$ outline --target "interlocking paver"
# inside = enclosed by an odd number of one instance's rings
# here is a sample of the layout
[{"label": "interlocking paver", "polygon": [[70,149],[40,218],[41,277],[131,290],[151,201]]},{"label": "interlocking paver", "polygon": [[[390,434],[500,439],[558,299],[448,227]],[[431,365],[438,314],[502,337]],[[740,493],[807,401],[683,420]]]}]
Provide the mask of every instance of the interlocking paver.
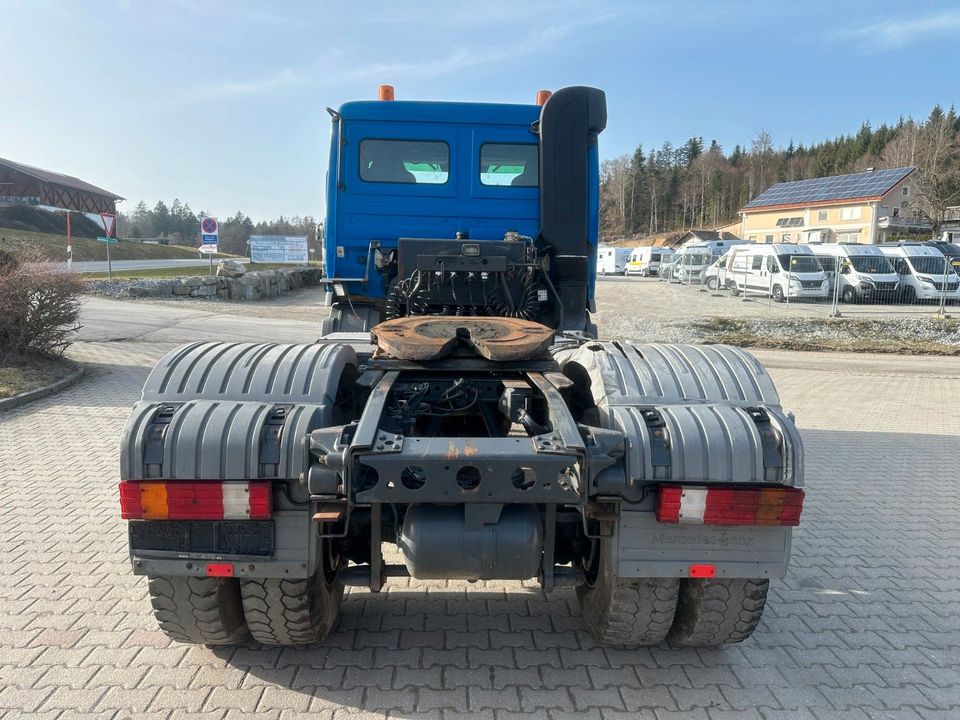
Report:
[{"label": "interlocking paver", "polygon": [[[0,415],[0,484],[4,499],[0,527],[0,707],[4,718],[173,718],[203,713],[205,718],[245,717],[324,720],[391,717],[586,720],[753,717],[765,720],[845,718],[955,718],[960,703],[960,503],[953,478],[960,451],[960,415],[943,402],[960,390],[960,371],[914,372],[833,369],[834,356],[819,356],[823,367],[794,367],[790,357],[773,353],[769,365],[788,408],[796,410],[807,446],[807,508],[795,538],[791,575],[771,584],[769,609],[755,636],[740,646],[719,650],[656,648],[633,651],[598,648],[586,633],[572,591],[555,592],[547,599],[528,583],[391,583],[380,596],[353,590],[345,597],[342,620],[325,647],[302,649],[249,648],[213,650],[173,644],[155,627],[143,580],[128,572],[124,524],[116,507],[116,442],[129,407],[152,364],[171,344],[144,339],[138,342],[80,343],[72,353],[91,367],[85,381],[61,394]],[[915,370],[927,361],[903,358]]]}]

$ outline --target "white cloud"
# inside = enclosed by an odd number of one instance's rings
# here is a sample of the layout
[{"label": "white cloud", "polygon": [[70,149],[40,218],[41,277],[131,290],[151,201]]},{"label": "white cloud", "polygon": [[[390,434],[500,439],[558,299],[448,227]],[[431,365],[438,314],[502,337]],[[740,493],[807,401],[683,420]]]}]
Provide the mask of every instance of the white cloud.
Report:
[{"label": "white cloud", "polygon": [[920,42],[928,42],[940,37],[947,36],[954,37],[960,30],[960,10],[951,10],[937,14],[901,19],[888,19],[855,28],[849,28],[839,33],[840,37],[858,40],[869,52],[880,52],[887,49],[900,48]]},{"label": "white cloud", "polygon": [[263,77],[238,81],[234,80],[225,80],[199,91],[204,97],[221,98],[241,97],[265,94],[281,88],[300,85],[303,77],[289,68],[284,68],[274,73]]},{"label": "white cloud", "polygon": [[328,49],[323,60],[314,67],[295,71],[288,67],[264,76],[245,78],[232,77],[203,84],[185,94],[179,93],[171,101],[177,105],[187,104],[199,98],[241,99],[301,88],[315,89],[354,84],[371,80],[395,81],[402,80],[413,81],[455,74],[466,69],[498,65],[545,50],[561,47],[561,42],[586,26],[604,23],[612,19],[615,14],[596,14],[591,18],[578,22],[537,28],[507,43],[466,43],[455,46],[447,54],[410,61],[376,61],[357,66],[351,64],[354,59],[347,53],[335,48]]}]

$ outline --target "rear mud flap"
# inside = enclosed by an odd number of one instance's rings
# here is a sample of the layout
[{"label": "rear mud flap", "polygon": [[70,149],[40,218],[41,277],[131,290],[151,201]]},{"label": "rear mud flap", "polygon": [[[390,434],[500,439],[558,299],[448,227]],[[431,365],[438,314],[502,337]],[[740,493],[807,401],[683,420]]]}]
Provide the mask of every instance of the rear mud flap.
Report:
[{"label": "rear mud flap", "polygon": [[792,527],[752,527],[663,524],[657,522],[654,512],[623,511],[617,528],[615,565],[619,577],[691,577],[691,565],[714,565],[717,578],[781,578],[786,575],[791,547]]}]

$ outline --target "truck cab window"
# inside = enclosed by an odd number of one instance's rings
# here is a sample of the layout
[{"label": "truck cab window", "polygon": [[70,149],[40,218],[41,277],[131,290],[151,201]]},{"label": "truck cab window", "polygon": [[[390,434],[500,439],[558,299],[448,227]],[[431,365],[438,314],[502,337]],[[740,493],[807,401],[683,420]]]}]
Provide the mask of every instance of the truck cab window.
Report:
[{"label": "truck cab window", "polygon": [[445,142],[400,140],[366,139],[359,142],[360,178],[367,182],[376,182],[418,184],[445,184],[449,178],[449,147]]},{"label": "truck cab window", "polygon": [[480,181],[484,186],[537,187],[539,178],[538,145],[532,144],[484,143],[480,149]]}]

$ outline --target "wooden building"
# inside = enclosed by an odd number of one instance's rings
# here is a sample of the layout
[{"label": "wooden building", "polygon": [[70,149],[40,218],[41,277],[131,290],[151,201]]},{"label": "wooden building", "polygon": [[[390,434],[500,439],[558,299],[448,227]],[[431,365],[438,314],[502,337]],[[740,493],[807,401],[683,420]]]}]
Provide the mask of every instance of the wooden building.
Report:
[{"label": "wooden building", "polygon": [[0,204],[22,204],[91,213],[116,213],[116,203],[124,199],[116,194],[71,176],[42,169],[0,158]]}]

